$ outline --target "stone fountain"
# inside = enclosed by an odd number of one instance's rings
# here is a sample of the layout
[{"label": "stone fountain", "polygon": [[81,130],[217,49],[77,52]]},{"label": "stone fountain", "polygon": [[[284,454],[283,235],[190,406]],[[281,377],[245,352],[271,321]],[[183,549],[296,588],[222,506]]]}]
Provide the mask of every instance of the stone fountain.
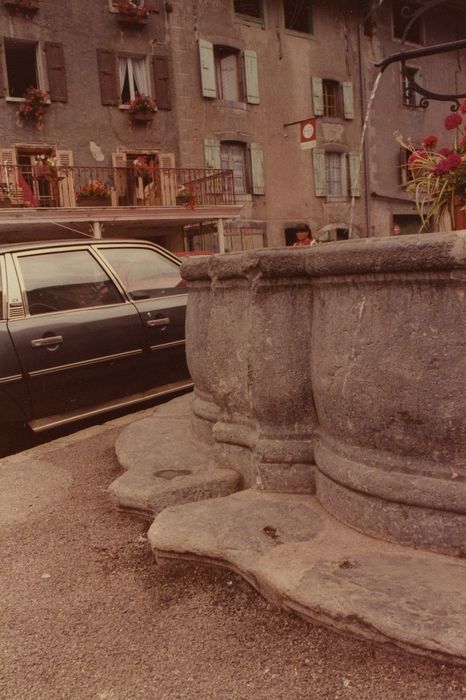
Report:
[{"label": "stone fountain", "polygon": [[242,574],[258,591],[284,608],[310,619],[379,643],[394,644],[409,651],[466,664],[466,231],[325,244],[307,249],[270,249],[188,261],[182,271],[188,283],[187,356],[195,387],[193,395],[176,399],[124,431],[116,447],[119,460],[129,470],[111,486],[118,506],[156,517],[148,533],[156,558],[187,558],[225,566]]}]

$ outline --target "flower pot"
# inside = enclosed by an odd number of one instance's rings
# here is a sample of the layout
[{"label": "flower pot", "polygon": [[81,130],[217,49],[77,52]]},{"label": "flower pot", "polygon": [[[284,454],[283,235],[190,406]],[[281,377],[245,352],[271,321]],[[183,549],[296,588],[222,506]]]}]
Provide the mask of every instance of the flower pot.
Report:
[{"label": "flower pot", "polygon": [[78,206],[83,207],[100,207],[111,206],[111,197],[82,197],[78,199]]},{"label": "flower pot", "polygon": [[154,114],[153,112],[141,111],[139,112],[134,112],[130,114],[130,118],[132,122],[143,123],[147,123],[152,122]]},{"label": "flower pot", "polygon": [[466,205],[466,203],[456,198],[454,206],[454,211],[453,230],[466,230],[466,211],[464,208]]}]

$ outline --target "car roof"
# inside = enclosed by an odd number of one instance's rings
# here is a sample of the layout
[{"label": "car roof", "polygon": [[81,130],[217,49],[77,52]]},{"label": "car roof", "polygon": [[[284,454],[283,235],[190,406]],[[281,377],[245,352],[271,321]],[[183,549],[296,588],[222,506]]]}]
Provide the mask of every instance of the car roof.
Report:
[{"label": "car roof", "polygon": [[45,248],[58,248],[88,245],[97,245],[106,244],[117,245],[140,244],[148,244],[164,253],[174,256],[175,255],[154,243],[143,239],[114,239],[110,238],[100,239],[90,239],[71,239],[53,240],[27,241],[4,243],[0,243],[0,254],[9,253],[33,249],[34,250]]}]

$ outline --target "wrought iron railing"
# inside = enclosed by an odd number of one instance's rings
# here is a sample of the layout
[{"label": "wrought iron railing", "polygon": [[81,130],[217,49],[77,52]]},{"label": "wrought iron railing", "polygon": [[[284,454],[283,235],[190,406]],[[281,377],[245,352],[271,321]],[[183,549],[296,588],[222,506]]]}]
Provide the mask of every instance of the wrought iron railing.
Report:
[{"label": "wrought iron railing", "polygon": [[56,207],[101,207],[105,206],[122,207],[191,207],[221,205],[230,205],[235,203],[233,172],[226,170],[191,168],[148,168],[139,170],[134,167],[75,167],[48,165],[12,165],[0,163],[0,207],[26,207],[33,208]]}]

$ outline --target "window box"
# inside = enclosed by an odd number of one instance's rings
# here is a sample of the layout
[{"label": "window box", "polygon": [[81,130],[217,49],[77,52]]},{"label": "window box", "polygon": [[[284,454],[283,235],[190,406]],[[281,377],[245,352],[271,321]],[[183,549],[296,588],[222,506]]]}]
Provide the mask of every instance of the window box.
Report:
[{"label": "window box", "polygon": [[118,22],[122,27],[129,28],[141,28],[147,24],[148,20],[147,18],[124,15],[120,13],[118,16]]},{"label": "window box", "polygon": [[134,112],[130,114],[130,118],[132,122],[141,123],[147,123],[152,122],[154,116],[154,112],[141,111],[139,112]]},{"label": "window box", "polygon": [[40,0],[3,0],[4,5],[10,10],[15,11],[19,11],[23,12],[27,14],[33,14],[39,10],[39,4]]},{"label": "window box", "polygon": [[78,207],[104,207],[111,206],[111,196],[105,197],[92,197],[80,197],[78,200]]}]

